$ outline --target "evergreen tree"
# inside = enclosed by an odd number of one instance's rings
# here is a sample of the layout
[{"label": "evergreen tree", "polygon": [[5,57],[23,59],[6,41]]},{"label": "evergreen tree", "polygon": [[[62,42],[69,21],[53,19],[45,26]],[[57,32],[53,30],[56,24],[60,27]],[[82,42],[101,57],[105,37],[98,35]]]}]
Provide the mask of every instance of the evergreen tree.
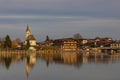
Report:
[{"label": "evergreen tree", "polygon": [[48,34],[46,37],[46,41],[49,41],[50,40]]},{"label": "evergreen tree", "polygon": [[12,44],[12,42],[9,36],[10,35],[6,35],[4,44],[4,48],[11,48]]},{"label": "evergreen tree", "polygon": [[30,43],[28,39],[27,42],[26,49],[28,50],[30,46]]}]

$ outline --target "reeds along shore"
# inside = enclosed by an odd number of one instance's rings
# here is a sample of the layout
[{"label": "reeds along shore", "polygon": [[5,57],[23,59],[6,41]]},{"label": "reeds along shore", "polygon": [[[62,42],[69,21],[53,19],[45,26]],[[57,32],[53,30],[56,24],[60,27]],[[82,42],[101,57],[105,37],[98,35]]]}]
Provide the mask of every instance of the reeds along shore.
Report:
[{"label": "reeds along shore", "polygon": [[20,55],[25,56],[29,55],[33,53],[36,53],[36,51],[32,51],[20,50],[7,50],[3,51],[0,51],[0,56],[13,56]]}]

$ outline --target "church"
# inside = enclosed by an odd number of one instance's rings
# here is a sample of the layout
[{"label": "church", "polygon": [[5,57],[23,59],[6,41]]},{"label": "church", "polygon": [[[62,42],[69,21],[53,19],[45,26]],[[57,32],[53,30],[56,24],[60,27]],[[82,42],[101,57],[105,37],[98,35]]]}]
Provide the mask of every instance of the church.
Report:
[{"label": "church", "polygon": [[34,36],[32,35],[31,34],[30,30],[28,24],[26,29],[25,36],[26,41],[25,39],[26,45],[28,41],[30,45],[30,48],[28,49],[33,50],[35,50],[36,42],[36,40]]}]

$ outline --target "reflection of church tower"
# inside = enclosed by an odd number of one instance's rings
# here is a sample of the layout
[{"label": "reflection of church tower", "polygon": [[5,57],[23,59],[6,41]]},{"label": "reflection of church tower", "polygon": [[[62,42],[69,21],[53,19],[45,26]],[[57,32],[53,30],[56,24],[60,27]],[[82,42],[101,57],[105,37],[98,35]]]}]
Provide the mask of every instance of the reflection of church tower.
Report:
[{"label": "reflection of church tower", "polygon": [[26,67],[26,72],[27,78],[29,76],[31,68],[29,63],[30,59],[29,55],[26,59],[26,64],[25,69]]},{"label": "reflection of church tower", "polygon": [[36,63],[36,56],[35,55],[31,55],[27,57],[26,60],[26,64],[25,69],[26,67],[26,74],[28,78],[30,73],[30,72],[32,68],[33,68]]},{"label": "reflection of church tower", "polygon": [[30,30],[28,24],[27,26],[25,36],[26,40],[27,38],[27,37],[31,35]]},{"label": "reflection of church tower", "polygon": [[31,69],[29,64],[26,64],[26,73],[27,77],[28,77],[30,73],[30,69]]}]

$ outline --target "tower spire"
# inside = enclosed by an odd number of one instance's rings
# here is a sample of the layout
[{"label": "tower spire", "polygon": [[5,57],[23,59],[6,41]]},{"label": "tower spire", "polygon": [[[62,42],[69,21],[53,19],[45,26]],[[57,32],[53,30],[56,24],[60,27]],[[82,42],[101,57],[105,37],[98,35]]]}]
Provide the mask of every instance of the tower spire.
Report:
[{"label": "tower spire", "polygon": [[28,24],[27,25],[26,32],[29,31],[30,31]]},{"label": "tower spire", "polygon": [[28,24],[27,25],[25,36],[27,40],[27,38],[30,34],[31,36],[30,30]]}]

